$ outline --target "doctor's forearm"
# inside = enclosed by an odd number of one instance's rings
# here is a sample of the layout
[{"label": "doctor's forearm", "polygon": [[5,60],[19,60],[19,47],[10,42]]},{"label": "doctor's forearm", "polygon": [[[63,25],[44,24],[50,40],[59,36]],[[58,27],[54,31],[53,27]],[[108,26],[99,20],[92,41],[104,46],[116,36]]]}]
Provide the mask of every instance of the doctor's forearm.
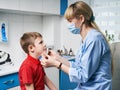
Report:
[{"label": "doctor's forearm", "polygon": [[63,71],[68,74],[69,74],[69,69],[70,67],[61,62],[57,61],[54,62],[55,64],[54,63],[55,67]]},{"label": "doctor's forearm", "polygon": [[62,57],[60,57],[58,61],[59,61],[65,65],[68,65],[66,66],[70,67],[70,64],[68,60]]},{"label": "doctor's forearm", "polygon": [[60,69],[66,73],[69,74],[69,69],[70,67],[63,64],[62,64]]}]

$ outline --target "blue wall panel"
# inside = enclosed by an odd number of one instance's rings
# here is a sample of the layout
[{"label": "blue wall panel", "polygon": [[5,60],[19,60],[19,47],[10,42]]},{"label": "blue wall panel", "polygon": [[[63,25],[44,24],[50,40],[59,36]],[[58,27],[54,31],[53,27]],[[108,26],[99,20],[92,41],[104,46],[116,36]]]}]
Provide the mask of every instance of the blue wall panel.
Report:
[{"label": "blue wall panel", "polygon": [[68,0],[60,0],[60,15],[64,15],[65,11],[68,6]]}]

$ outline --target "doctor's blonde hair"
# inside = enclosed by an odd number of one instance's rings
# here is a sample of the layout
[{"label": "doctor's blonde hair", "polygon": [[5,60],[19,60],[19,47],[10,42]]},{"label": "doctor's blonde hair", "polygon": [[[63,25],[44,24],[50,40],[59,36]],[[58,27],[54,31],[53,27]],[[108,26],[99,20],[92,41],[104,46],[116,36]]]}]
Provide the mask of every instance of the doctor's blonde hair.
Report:
[{"label": "doctor's blonde hair", "polygon": [[100,31],[99,27],[97,25],[94,21],[95,20],[92,9],[91,9],[89,5],[82,1],[77,1],[79,2],[76,2],[70,5],[67,9],[64,16],[69,22],[69,20],[74,18],[79,19],[79,16],[82,15],[83,15],[85,20],[84,23],[85,25],[95,28],[95,29]]}]

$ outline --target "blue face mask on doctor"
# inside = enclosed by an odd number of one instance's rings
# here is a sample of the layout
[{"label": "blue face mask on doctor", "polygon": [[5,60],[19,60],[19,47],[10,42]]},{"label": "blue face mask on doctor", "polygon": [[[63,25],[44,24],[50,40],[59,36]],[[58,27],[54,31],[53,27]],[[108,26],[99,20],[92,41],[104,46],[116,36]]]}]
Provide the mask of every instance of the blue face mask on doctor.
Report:
[{"label": "blue face mask on doctor", "polygon": [[69,23],[68,26],[69,31],[74,34],[80,34],[81,29],[80,28],[76,28],[75,25],[75,23]]}]

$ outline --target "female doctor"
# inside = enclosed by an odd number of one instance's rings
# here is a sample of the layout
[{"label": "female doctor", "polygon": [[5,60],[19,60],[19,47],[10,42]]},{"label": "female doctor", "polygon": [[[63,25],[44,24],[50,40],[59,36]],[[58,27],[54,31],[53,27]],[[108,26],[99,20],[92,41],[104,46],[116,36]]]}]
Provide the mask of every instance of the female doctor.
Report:
[{"label": "female doctor", "polygon": [[67,60],[66,60],[53,51],[51,51],[50,55],[48,55],[44,53],[43,56],[42,65],[46,67],[56,67],[67,73],[71,82],[77,82],[78,84],[75,90],[111,90],[112,88],[112,73],[111,75],[112,58],[110,48],[104,36],[99,30],[99,29],[95,23],[92,9],[84,2],[82,1],[78,1],[68,7],[64,15],[67,20],[69,24],[68,29],[71,33],[76,34],[80,34],[82,38],[82,46],[81,44],[76,55],[75,62],[70,62]]}]

